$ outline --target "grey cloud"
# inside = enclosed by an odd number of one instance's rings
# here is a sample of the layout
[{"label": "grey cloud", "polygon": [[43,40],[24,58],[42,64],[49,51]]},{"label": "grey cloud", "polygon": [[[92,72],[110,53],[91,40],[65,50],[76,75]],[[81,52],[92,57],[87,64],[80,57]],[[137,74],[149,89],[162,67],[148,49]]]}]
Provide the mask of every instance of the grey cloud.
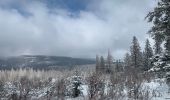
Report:
[{"label": "grey cloud", "polygon": [[[25,4],[23,9],[31,14],[31,16],[25,17],[21,12],[16,9],[10,9],[0,8],[0,56],[11,56],[25,54],[31,54],[54,55],[64,56],[81,57],[95,57],[96,54],[102,55],[106,55],[108,47],[110,48],[114,57],[117,58],[122,57],[128,49],[130,45],[132,36],[135,35],[139,38],[140,41],[144,41],[147,35],[146,34],[149,28],[149,26],[145,20],[144,22],[144,18],[149,10],[153,7],[154,3],[147,0],[140,1],[134,0],[126,0],[128,1],[120,0],[92,0],[92,2],[88,5],[87,10],[80,11],[76,17],[70,16],[75,13],[70,12],[65,9],[49,9],[43,3],[39,2],[30,2],[29,4]],[[7,5],[12,1],[6,0],[10,2],[0,3],[0,5]]]}]

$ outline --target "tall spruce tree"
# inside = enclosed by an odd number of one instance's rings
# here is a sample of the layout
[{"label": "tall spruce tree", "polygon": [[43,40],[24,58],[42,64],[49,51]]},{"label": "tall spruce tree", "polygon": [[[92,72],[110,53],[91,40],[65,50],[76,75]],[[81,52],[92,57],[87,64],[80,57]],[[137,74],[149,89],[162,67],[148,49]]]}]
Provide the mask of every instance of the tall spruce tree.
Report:
[{"label": "tall spruce tree", "polygon": [[[156,40],[160,39],[158,40],[161,42],[165,40],[165,43],[168,44],[169,44],[169,40],[170,39],[166,38],[170,36],[170,0],[160,0],[157,5],[151,13],[150,11],[146,17],[147,20],[148,18],[148,22],[153,23],[153,25],[151,29],[150,29],[148,33],[151,34],[152,37]],[[164,47],[168,50],[166,51],[170,51],[170,48],[167,48],[167,45]]]},{"label": "tall spruce tree", "polygon": [[[159,57],[159,58],[155,64],[155,66],[153,66],[153,70],[154,68],[154,67],[161,70],[162,69],[164,69],[166,72],[167,81],[168,79],[170,84],[170,0],[159,0],[157,5],[151,13],[150,11],[146,17],[148,20],[148,22],[153,23],[153,25],[151,29],[149,31],[149,35],[150,33],[153,38],[157,36],[159,37],[157,38],[161,40],[159,41],[165,41],[165,47],[166,51],[164,55],[164,57]],[[165,64],[163,65],[161,64],[163,63],[158,61],[164,61]],[[157,64],[158,63],[160,64]]]},{"label": "tall spruce tree", "polygon": [[145,47],[143,55],[144,57],[143,56],[144,60],[144,65],[143,63],[144,67],[145,72],[146,71],[150,69],[151,67],[151,57],[153,56],[153,52],[152,48],[148,39],[147,38],[145,45]]},{"label": "tall spruce tree", "polygon": [[124,67],[125,70],[129,68],[131,65],[131,57],[129,53],[126,53],[124,58],[125,68]]},{"label": "tall spruce tree", "polygon": [[134,35],[133,39],[132,44],[130,48],[131,56],[131,65],[133,68],[142,69],[143,65],[142,64],[143,60],[142,59],[142,54],[140,46],[138,42],[138,40]]}]

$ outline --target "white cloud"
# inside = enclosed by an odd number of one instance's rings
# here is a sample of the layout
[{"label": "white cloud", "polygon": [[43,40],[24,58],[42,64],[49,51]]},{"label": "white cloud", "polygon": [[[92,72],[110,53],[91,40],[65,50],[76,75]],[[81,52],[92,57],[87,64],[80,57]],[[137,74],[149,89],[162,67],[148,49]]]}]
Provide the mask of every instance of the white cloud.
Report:
[{"label": "white cloud", "polygon": [[[80,57],[95,57],[96,53],[101,54],[107,53],[107,49],[111,48],[113,55],[117,57],[114,58],[118,58],[123,56],[125,51],[129,48],[132,37],[134,34],[138,37],[140,41],[144,41],[145,37],[147,36],[146,33],[148,30],[149,26],[144,19],[147,13],[153,6],[150,1],[146,0],[142,1],[128,0],[129,1],[115,0],[116,1],[110,0],[93,0],[87,7],[87,9],[82,11],[78,14],[74,16],[74,12],[70,12],[66,9],[50,9],[46,7],[46,5],[40,2],[31,2],[21,7],[23,10],[30,14],[29,16],[25,16],[20,12],[16,9],[8,9],[1,7],[0,8],[0,55],[5,56],[9,56],[25,54],[31,54],[54,55]],[[1,6],[10,4],[9,3],[0,3]]]}]

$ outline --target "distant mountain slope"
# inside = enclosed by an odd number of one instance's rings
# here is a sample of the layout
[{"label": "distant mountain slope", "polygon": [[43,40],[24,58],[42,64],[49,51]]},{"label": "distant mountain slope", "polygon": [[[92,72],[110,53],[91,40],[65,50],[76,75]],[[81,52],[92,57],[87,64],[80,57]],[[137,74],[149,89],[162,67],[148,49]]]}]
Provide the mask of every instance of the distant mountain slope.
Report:
[{"label": "distant mountain slope", "polygon": [[91,59],[77,58],[65,57],[55,56],[51,56],[35,55],[24,55],[22,56],[13,57],[5,58],[0,58],[0,69],[8,69],[15,68],[26,67],[30,67],[36,69],[47,69],[56,68],[54,69],[61,68],[68,68],[72,67],[76,65],[81,65],[94,64],[95,62],[95,60]]}]

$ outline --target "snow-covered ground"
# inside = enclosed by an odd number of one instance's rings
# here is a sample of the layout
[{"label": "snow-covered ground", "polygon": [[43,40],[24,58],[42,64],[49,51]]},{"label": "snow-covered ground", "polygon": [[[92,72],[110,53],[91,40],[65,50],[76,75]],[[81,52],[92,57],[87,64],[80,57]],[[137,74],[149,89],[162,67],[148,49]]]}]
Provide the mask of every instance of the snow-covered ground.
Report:
[{"label": "snow-covered ground", "polygon": [[150,89],[150,90],[152,93],[154,95],[156,96],[152,96],[152,98],[150,99],[155,100],[168,100],[169,99],[170,100],[170,93],[168,93],[168,86],[165,81],[165,79],[156,79],[154,80],[150,81],[152,82],[146,83],[148,82],[144,83],[143,82],[143,86],[146,88]]}]

